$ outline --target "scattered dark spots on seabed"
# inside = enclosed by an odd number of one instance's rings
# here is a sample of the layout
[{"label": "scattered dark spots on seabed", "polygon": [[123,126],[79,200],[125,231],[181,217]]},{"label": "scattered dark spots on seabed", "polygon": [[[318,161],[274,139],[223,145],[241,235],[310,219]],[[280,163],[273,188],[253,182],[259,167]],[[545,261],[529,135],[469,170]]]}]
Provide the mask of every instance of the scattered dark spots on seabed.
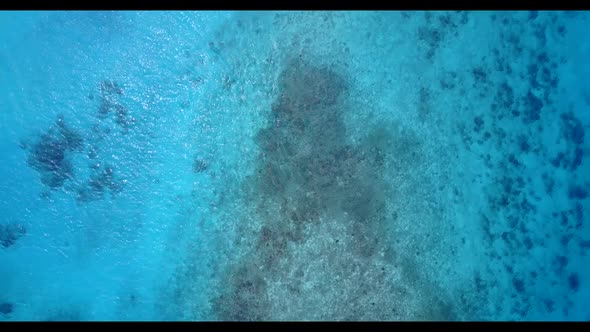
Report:
[{"label": "scattered dark spots on seabed", "polygon": [[576,184],[569,187],[568,197],[571,199],[580,199],[580,200],[584,199],[588,197],[588,191],[585,186],[578,185]]},{"label": "scattered dark spots on seabed", "polygon": [[536,19],[538,15],[538,11],[529,11],[529,20],[534,20]]},{"label": "scattered dark spots on seabed", "polygon": [[452,15],[447,13],[438,15],[438,20],[434,21],[432,19],[432,13],[426,11],[425,15],[426,25],[419,27],[417,32],[418,38],[426,44],[426,53],[425,55],[428,60],[432,60],[433,57],[443,41],[444,37],[452,33],[457,36],[458,32],[457,29],[459,25],[464,25],[468,22],[469,18],[466,12],[459,13],[458,15]]},{"label": "scattered dark spots on seabed", "polygon": [[428,117],[431,112],[431,107],[430,98],[431,98],[429,89],[425,87],[421,87],[419,91],[418,102],[418,114],[419,118],[423,121]]},{"label": "scattered dark spots on seabed", "polygon": [[[221,319],[246,320],[272,317],[271,306],[266,295],[269,284],[277,274],[284,273],[284,269],[297,269],[302,267],[290,266],[291,248],[303,242],[306,228],[319,222],[322,215],[335,213],[348,216],[338,220],[352,237],[351,245],[341,249],[366,261],[391,244],[382,236],[387,224],[388,183],[382,178],[386,162],[394,149],[397,159],[405,163],[401,167],[412,167],[419,156],[420,141],[410,131],[393,140],[396,131],[385,125],[373,129],[361,143],[353,144],[347,136],[342,115],[348,110],[343,97],[349,86],[348,78],[329,67],[317,66],[298,56],[287,62],[278,78],[279,96],[272,104],[267,126],[257,133],[255,140],[261,151],[261,157],[256,161],[255,174],[245,185],[255,190],[248,198],[250,204],[256,205],[252,213],[260,213],[261,230],[255,243],[227,276],[229,284],[214,301],[214,310]],[[370,306],[361,310],[372,313],[374,308]],[[293,280],[286,287],[298,288]],[[278,211],[272,215],[261,211]],[[357,288],[371,287],[362,283]],[[382,294],[384,302],[389,294]]]},{"label": "scattered dark spots on seabed", "polygon": [[575,207],[573,212],[575,219],[576,223],[574,228],[579,229],[583,228],[584,216],[584,208],[580,202],[576,202]]},{"label": "scattered dark spots on seabed", "polygon": [[581,146],[576,146],[575,150],[574,151],[574,158],[570,166],[570,170],[574,171],[575,170],[582,164],[584,157],[584,151]]},{"label": "scattered dark spots on seabed", "polygon": [[123,94],[123,90],[120,86],[120,85],[115,82],[111,80],[106,80],[101,82],[100,89],[101,94],[106,96],[113,95],[121,95]]},{"label": "scattered dark spots on seabed", "polygon": [[0,314],[8,315],[9,314],[13,312],[13,304],[9,302],[4,302],[0,303]]},{"label": "scattered dark spots on seabed", "polygon": [[526,135],[519,135],[518,138],[518,142],[519,150],[524,153],[525,153],[529,152],[531,148]]},{"label": "scattered dark spots on seabed", "polygon": [[568,258],[566,256],[558,255],[555,259],[555,263],[557,266],[557,271],[561,274],[567,266],[569,262]]},{"label": "scattered dark spots on seabed", "polygon": [[520,163],[514,154],[509,154],[508,160],[510,164],[516,167],[520,166],[521,165]]},{"label": "scattered dark spots on seabed", "polygon": [[7,248],[13,246],[20,238],[26,234],[26,228],[21,224],[13,223],[9,223],[5,225],[0,223],[0,244],[3,248]]},{"label": "scattered dark spots on seabed", "polygon": [[199,157],[195,157],[193,163],[193,172],[195,173],[199,173],[203,172],[207,170],[209,166],[208,162],[206,160]]},{"label": "scattered dark spots on seabed", "polygon": [[555,167],[557,168],[561,167],[562,163],[563,163],[565,167],[567,164],[567,162],[565,160],[565,155],[563,152],[559,152],[556,156],[556,157],[551,160],[551,164]]},{"label": "scattered dark spots on seabed", "polygon": [[130,127],[135,124],[135,120],[133,116],[130,116],[127,108],[121,104],[118,98],[123,95],[123,89],[114,81],[105,80],[100,83],[100,99],[98,111],[98,115],[99,119],[106,119],[110,114],[114,114],[116,122],[122,129],[122,133],[127,133]]},{"label": "scattered dark spots on seabed", "polygon": [[561,114],[561,118],[563,122],[563,133],[565,138],[576,146],[580,146],[584,143],[585,133],[583,125],[580,120],[575,117],[572,111]]},{"label": "scattered dark spots on seabed", "polygon": [[512,279],[512,282],[515,289],[518,293],[523,293],[525,289],[524,281],[521,279],[515,277],[515,278]]},{"label": "scattered dark spots on seabed", "polygon": [[[555,181],[554,178],[547,175],[543,177],[545,190],[547,194],[552,195],[554,190],[555,185]],[[547,174],[545,173],[544,173],[545,175]]]},{"label": "scattered dark spots on seabed", "polygon": [[474,129],[476,132],[480,132],[483,128],[484,126],[484,122],[481,116],[476,116],[474,119]]},{"label": "scattered dark spots on seabed", "polygon": [[[48,198],[52,191],[63,187],[66,181],[74,179],[75,175],[72,157],[74,153],[83,152],[85,142],[82,135],[68,126],[64,118],[60,115],[54,124],[32,144],[24,143],[20,146],[28,152],[27,164],[39,173],[42,183],[49,189],[42,192],[41,197]],[[98,146],[94,144],[87,144],[86,156],[94,162],[88,165],[93,174],[85,184],[76,189],[78,202],[87,202],[100,199],[104,196],[105,192],[110,191],[114,195],[122,190],[122,182],[114,179],[114,169],[112,165],[105,165],[97,160],[99,156]],[[105,118],[111,113],[115,114],[116,123],[123,128],[122,133],[127,133],[130,126],[134,124],[135,120],[128,111],[116,98],[123,96],[123,90],[116,82],[105,80],[100,83],[100,102],[98,110],[99,120]],[[105,127],[101,133],[97,122],[91,134],[105,135],[111,133],[111,127]],[[100,140],[101,136],[93,138]]]},{"label": "scattered dark spots on seabed", "polygon": [[487,82],[488,78],[488,74],[484,67],[479,66],[472,69],[472,73],[473,77],[476,82],[483,83]]},{"label": "scattered dark spots on seabed", "polygon": [[533,243],[530,237],[527,236],[524,240],[523,242],[525,246],[526,249],[528,250],[532,249],[533,245]]},{"label": "scattered dark spots on seabed", "polygon": [[62,116],[59,116],[55,124],[39,137],[35,143],[31,146],[24,144],[20,146],[28,151],[28,165],[40,173],[42,183],[52,190],[62,187],[65,181],[74,177],[74,172],[70,158],[70,154],[76,152],[81,152],[83,145],[83,139],[81,135],[67,126]]},{"label": "scattered dark spots on seabed", "polygon": [[543,303],[547,312],[550,313],[554,312],[555,310],[555,304],[554,300],[546,298],[542,300]]},{"label": "scattered dark spots on seabed", "polygon": [[514,106],[514,92],[511,86],[506,82],[502,82],[499,86],[497,93],[495,97],[495,103],[504,110],[511,110]]},{"label": "scattered dark spots on seabed", "polygon": [[580,283],[579,276],[577,273],[573,273],[568,276],[568,285],[570,290],[576,292],[579,290]]},{"label": "scattered dark spots on seabed", "polygon": [[543,103],[539,97],[535,96],[530,90],[526,96],[524,100],[524,108],[525,106],[524,113],[525,116],[523,120],[527,124],[532,123],[540,119],[541,111],[543,107]]},{"label": "scattered dark spots on seabed", "polygon": [[573,235],[571,234],[562,235],[560,241],[563,246],[567,246],[569,242],[570,242],[573,237]]},{"label": "scattered dark spots on seabed", "polygon": [[436,51],[439,47],[442,39],[442,35],[439,29],[435,28],[423,27],[418,28],[418,37],[420,40],[425,42],[427,46],[426,58],[431,61],[434,56]]},{"label": "scattered dark spots on seabed", "polygon": [[77,200],[80,202],[87,202],[102,199],[107,191],[114,195],[120,193],[123,187],[123,182],[119,180],[115,179],[113,168],[107,164],[99,171],[91,177],[87,185],[78,189],[78,193]]}]

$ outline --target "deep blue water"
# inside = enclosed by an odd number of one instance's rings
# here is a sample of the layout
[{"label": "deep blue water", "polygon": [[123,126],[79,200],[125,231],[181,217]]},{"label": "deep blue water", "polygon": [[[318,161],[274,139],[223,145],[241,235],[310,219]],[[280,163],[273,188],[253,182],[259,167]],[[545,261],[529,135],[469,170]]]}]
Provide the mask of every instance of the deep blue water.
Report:
[{"label": "deep blue water", "polygon": [[1,12],[0,24],[0,320],[590,320],[590,135],[590,13],[574,12],[153,12]]}]

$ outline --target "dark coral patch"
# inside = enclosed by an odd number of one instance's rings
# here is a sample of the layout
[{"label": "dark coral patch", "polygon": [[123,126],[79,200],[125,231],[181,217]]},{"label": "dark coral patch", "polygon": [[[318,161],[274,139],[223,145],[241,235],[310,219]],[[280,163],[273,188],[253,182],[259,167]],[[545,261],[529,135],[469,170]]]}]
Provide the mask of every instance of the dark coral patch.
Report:
[{"label": "dark coral patch", "polygon": [[87,202],[102,199],[107,192],[109,192],[113,195],[118,194],[123,188],[122,181],[115,179],[113,168],[109,165],[105,165],[103,168],[98,170],[90,179],[86,187],[82,187],[78,189],[78,193],[77,200],[80,202]]},{"label": "dark coral patch", "polygon": [[70,158],[72,153],[81,151],[83,146],[83,140],[82,136],[65,124],[63,117],[59,116],[54,125],[41,135],[31,147],[27,145],[23,146],[29,153],[27,161],[29,166],[39,172],[42,183],[51,189],[56,189],[62,187],[66,181],[74,177],[73,167]]},{"label": "dark coral patch", "polygon": [[513,278],[512,282],[515,289],[518,293],[523,293],[525,289],[525,285],[523,280],[518,278]]},{"label": "dark coral patch", "polygon": [[575,225],[576,229],[582,229],[584,225],[583,226],[584,220],[584,208],[580,202],[576,202],[573,213],[576,223]]},{"label": "dark coral patch", "polygon": [[539,120],[541,115],[541,111],[543,107],[543,103],[539,97],[535,96],[530,90],[524,99],[524,105],[525,123],[531,123]]},{"label": "dark coral patch", "polygon": [[582,163],[584,158],[584,152],[581,146],[576,146],[576,147],[573,153],[574,158],[573,159],[571,163],[570,168],[572,171],[577,169]]},{"label": "dark coral patch", "polygon": [[9,223],[5,225],[0,224],[0,244],[3,248],[7,248],[13,246],[20,238],[26,234],[26,228],[21,224],[13,223]]},{"label": "dark coral patch", "polygon": [[575,292],[579,290],[580,282],[579,276],[577,273],[573,273],[569,275],[567,280],[568,282],[568,286],[570,290]]},{"label": "dark coral patch", "polygon": [[579,119],[573,115],[572,111],[565,113],[561,114],[561,118],[563,122],[563,132],[566,139],[572,143],[577,146],[583,144],[585,137],[585,131],[583,125]]},{"label": "dark coral patch", "polygon": [[588,191],[584,186],[578,185],[574,185],[569,188],[569,190],[568,195],[570,199],[584,199],[588,197]]},{"label": "dark coral patch", "polygon": [[200,173],[206,171],[209,167],[208,162],[204,159],[197,157],[196,156],[193,162],[193,172],[196,173]]},{"label": "dark coral patch", "polygon": [[5,315],[9,314],[13,312],[13,304],[8,302],[2,302],[4,303],[0,303],[0,313]]}]

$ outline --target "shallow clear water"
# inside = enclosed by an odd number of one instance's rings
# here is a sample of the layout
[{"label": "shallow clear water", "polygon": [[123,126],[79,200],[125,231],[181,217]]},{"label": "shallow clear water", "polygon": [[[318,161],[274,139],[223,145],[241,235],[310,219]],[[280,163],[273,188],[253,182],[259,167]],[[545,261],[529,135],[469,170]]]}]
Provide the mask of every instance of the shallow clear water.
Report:
[{"label": "shallow clear water", "polygon": [[0,13],[0,210],[0,320],[590,320],[589,144],[590,110],[589,13],[578,12],[6,12]]}]

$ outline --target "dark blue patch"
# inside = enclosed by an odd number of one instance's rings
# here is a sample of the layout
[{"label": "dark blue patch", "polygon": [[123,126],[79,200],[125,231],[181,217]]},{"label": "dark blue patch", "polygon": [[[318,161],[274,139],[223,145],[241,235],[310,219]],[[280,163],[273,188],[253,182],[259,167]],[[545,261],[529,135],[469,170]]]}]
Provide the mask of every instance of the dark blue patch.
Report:
[{"label": "dark blue patch", "polygon": [[74,173],[72,164],[68,157],[71,152],[81,151],[83,144],[83,140],[82,136],[67,126],[60,115],[55,124],[45,133],[41,135],[36,143],[31,148],[27,147],[29,154],[27,162],[29,166],[38,171],[41,176],[41,182],[52,190],[63,186],[66,180],[71,179]]},{"label": "dark blue patch", "polygon": [[573,112],[569,112],[560,114],[563,121],[564,125],[563,129],[565,137],[571,142],[578,146],[583,144],[585,137],[585,133],[584,128],[580,120],[574,116]]},{"label": "dark blue patch", "polygon": [[13,246],[20,238],[26,234],[26,230],[24,226],[20,224],[11,223],[4,225],[0,224],[0,247],[7,248]]},{"label": "dark blue patch", "polygon": [[562,210],[561,215],[561,225],[565,227],[566,226],[568,225],[568,216],[567,212],[563,212]]},{"label": "dark blue patch", "polygon": [[475,276],[475,283],[477,292],[479,292],[480,293],[485,291],[485,284],[481,278],[478,272]]},{"label": "dark blue patch", "polygon": [[510,201],[507,195],[502,195],[499,201],[498,202],[499,205],[503,207],[507,207],[510,203]]},{"label": "dark blue patch", "polygon": [[13,305],[12,303],[4,302],[2,303],[0,303],[0,313],[3,314],[9,314],[13,312]]},{"label": "dark blue patch", "polygon": [[520,162],[517,160],[514,154],[510,154],[508,159],[511,164],[516,167],[520,166]]},{"label": "dark blue patch", "polygon": [[520,151],[525,153],[530,151],[530,144],[529,144],[526,136],[524,135],[519,135],[518,139],[518,143]]},{"label": "dark blue patch", "polygon": [[584,129],[581,123],[582,122],[577,121],[573,126],[571,129],[571,133],[570,134],[572,141],[576,144],[582,144],[584,141],[585,134]]},{"label": "dark blue patch", "polygon": [[528,66],[528,73],[532,78],[535,77],[538,71],[538,65],[534,63],[529,65]]},{"label": "dark blue patch", "polygon": [[555,309],[555,302],[551,299],[543,299],[542,301],[545,306],[545,309],[550,313],[552,313]]},{"label": "dark blue patch", "polygon": [[559,82],[559,78],[558,77],[554,77],[550,79],[550,87],[554,89],[558,87],[557,86]]},{"label": "dark blue patch", "polygon": [[567,257],[565,256],[560,255],[556,257],[555,261],[557,265],[557,268],[558,270],[560,274],[567,265],[568,265],[569,261]]},{"label": "dark blue patch", "polygon": [[523,242],[527,250],[528,250],[532,249],[533,245],[533,243],[530,237],[527,236],[524,240]]},{"label": "dark blue patch", "polygon": [[518,293],[522,294],[523,293],[525,289],[524,282],[522,279],[517,278],[513,278],[512,282],[514,287]]},{"label": "dark blue patch", "polygon": [[527,213],[531,211],[535,212],[536,211],[536,207],[532,204],[524,197],[523,197],[520,205],[521,209]]},{"label": "dark blue patch", "polygon": [[497,102],[501,106],[506,110],[508,110],[512,108],[514,103],[514,93],[512,88],[505,82],[504,82],[500,84],[496,98]]},{"label": "dark blue patch", "polygon": [[529,91],[526,96],[524,101],[525,109],[525,122],[530,123],[534,122],[540,119],[541,110],[543,106],[543,102]]},{"label": "dark blue patch", "polygon": [[123,188],[123,182],[118,180],[115,178],[113,169],[110,165],[106,164],[102,170],[99,169],[89,181],[86,187],[82,187],[78,189],[78,193],[77,200],[83,203],[102,199],[108,190],[113,195],[120,193]]},{"label": "dark blue patch", "polygon": [[476,132],[480,132],[484,125],[484,122],[481,116],[476,116],[474,119],[474,125],[475,125],[474,129]]},{"label": "dark blue patch", "polygon": [[538,14],[538,11],[531,10],[530,12],[529,10],[529,14],[528,18],[529,20],[533,20],[537,18]]},{"label": "dark blue patch", "polygon": [[556,157],[552,160],[551,159],[551,164],[555,167],[560,167],[562,163],[562,161],[565,165],[564,157],[565,159],[565,155],[563,152],[559,152]]},{"label": "dark blue patch", "polygon": [[570,242],[573,237],[573,235],[569,234],[565,235],[562,235],[562,236],[560,240],[561,244],[565,246]]},{"label": "dark blue patch", "polygon": [[502,186],[505,193],[505,194],[509,195],[512,194],[513,190],[513,182],[512,178],[504,176],[501,181]]},{"label": "dark blue patch", "polygon": [[549,58],[546,52],[541,52],[537,57],[537,61],[544,64],[549,62]]},{"label": "dark blue patch", "polygon": [[584,156],[584,152],[581,146],[576,146],[576,148],[574,151],[574,158],[570,166],[571,170],[576,170],[582,163]]},{"label": "dark blue patch", "polygon": [[571,199],[584,199],[588,196],[588,192],[586,189],[579,185],[575,185],[571,187],[570,187],[569,191],[568,196]]},{"label": "dark blue patch", "polygon": [[482,82],[488,81],[487,80],[487,74],[483,67],[477,67],[472,70],[472,74],[475,81]]},{"label": "dark blue patch", "polygon": [[200,173],[206,171],[209,167],[208,162],[204,159],[197,157],[195,157],[193,161],[193,172],[196,173]]},{"label": "dark blue patch", "polygon": [[568,285],[570,290],[575,292],[579,290],[580,283],[579,276],[577,273],[573,273],[569,275],[568,280]]},{"label": "dark blue patch", "polygon": [[577,201],[574,210],[574,215],[576,222],[576,226],[575,224],[576,229],[579,229],[583,228],[584,214],[584,207],[578,202]]},{"label": "dark blue patch", "polygon": [[522,177],[521,176],[517,176],[516,180],[516,184],[517,188],[522,189],[525,185],[525,183]]},{"label": "dark blue patch", "polygon": [[[505,267],[507,271],[511,274],[513,274],[513,270],[512,266],[511,266],[507,264],[505,264]],[[507,234],[507,232],[504,232],[502,235],[506,242],[508,239],[508,237],[504,238],[504,234]]]},{"label": "dark blue patch", "polygon": [[546,44],[546,32],[544,27],[540,26],[539,27],[534,33],[537,38],[543,46]]},{"label": "dark blue patch", "polygon": [[555,180],[552,178],[548,176],[543,178],[546,191],[550,196],[553,192],[553,191],[555,184]]}]

